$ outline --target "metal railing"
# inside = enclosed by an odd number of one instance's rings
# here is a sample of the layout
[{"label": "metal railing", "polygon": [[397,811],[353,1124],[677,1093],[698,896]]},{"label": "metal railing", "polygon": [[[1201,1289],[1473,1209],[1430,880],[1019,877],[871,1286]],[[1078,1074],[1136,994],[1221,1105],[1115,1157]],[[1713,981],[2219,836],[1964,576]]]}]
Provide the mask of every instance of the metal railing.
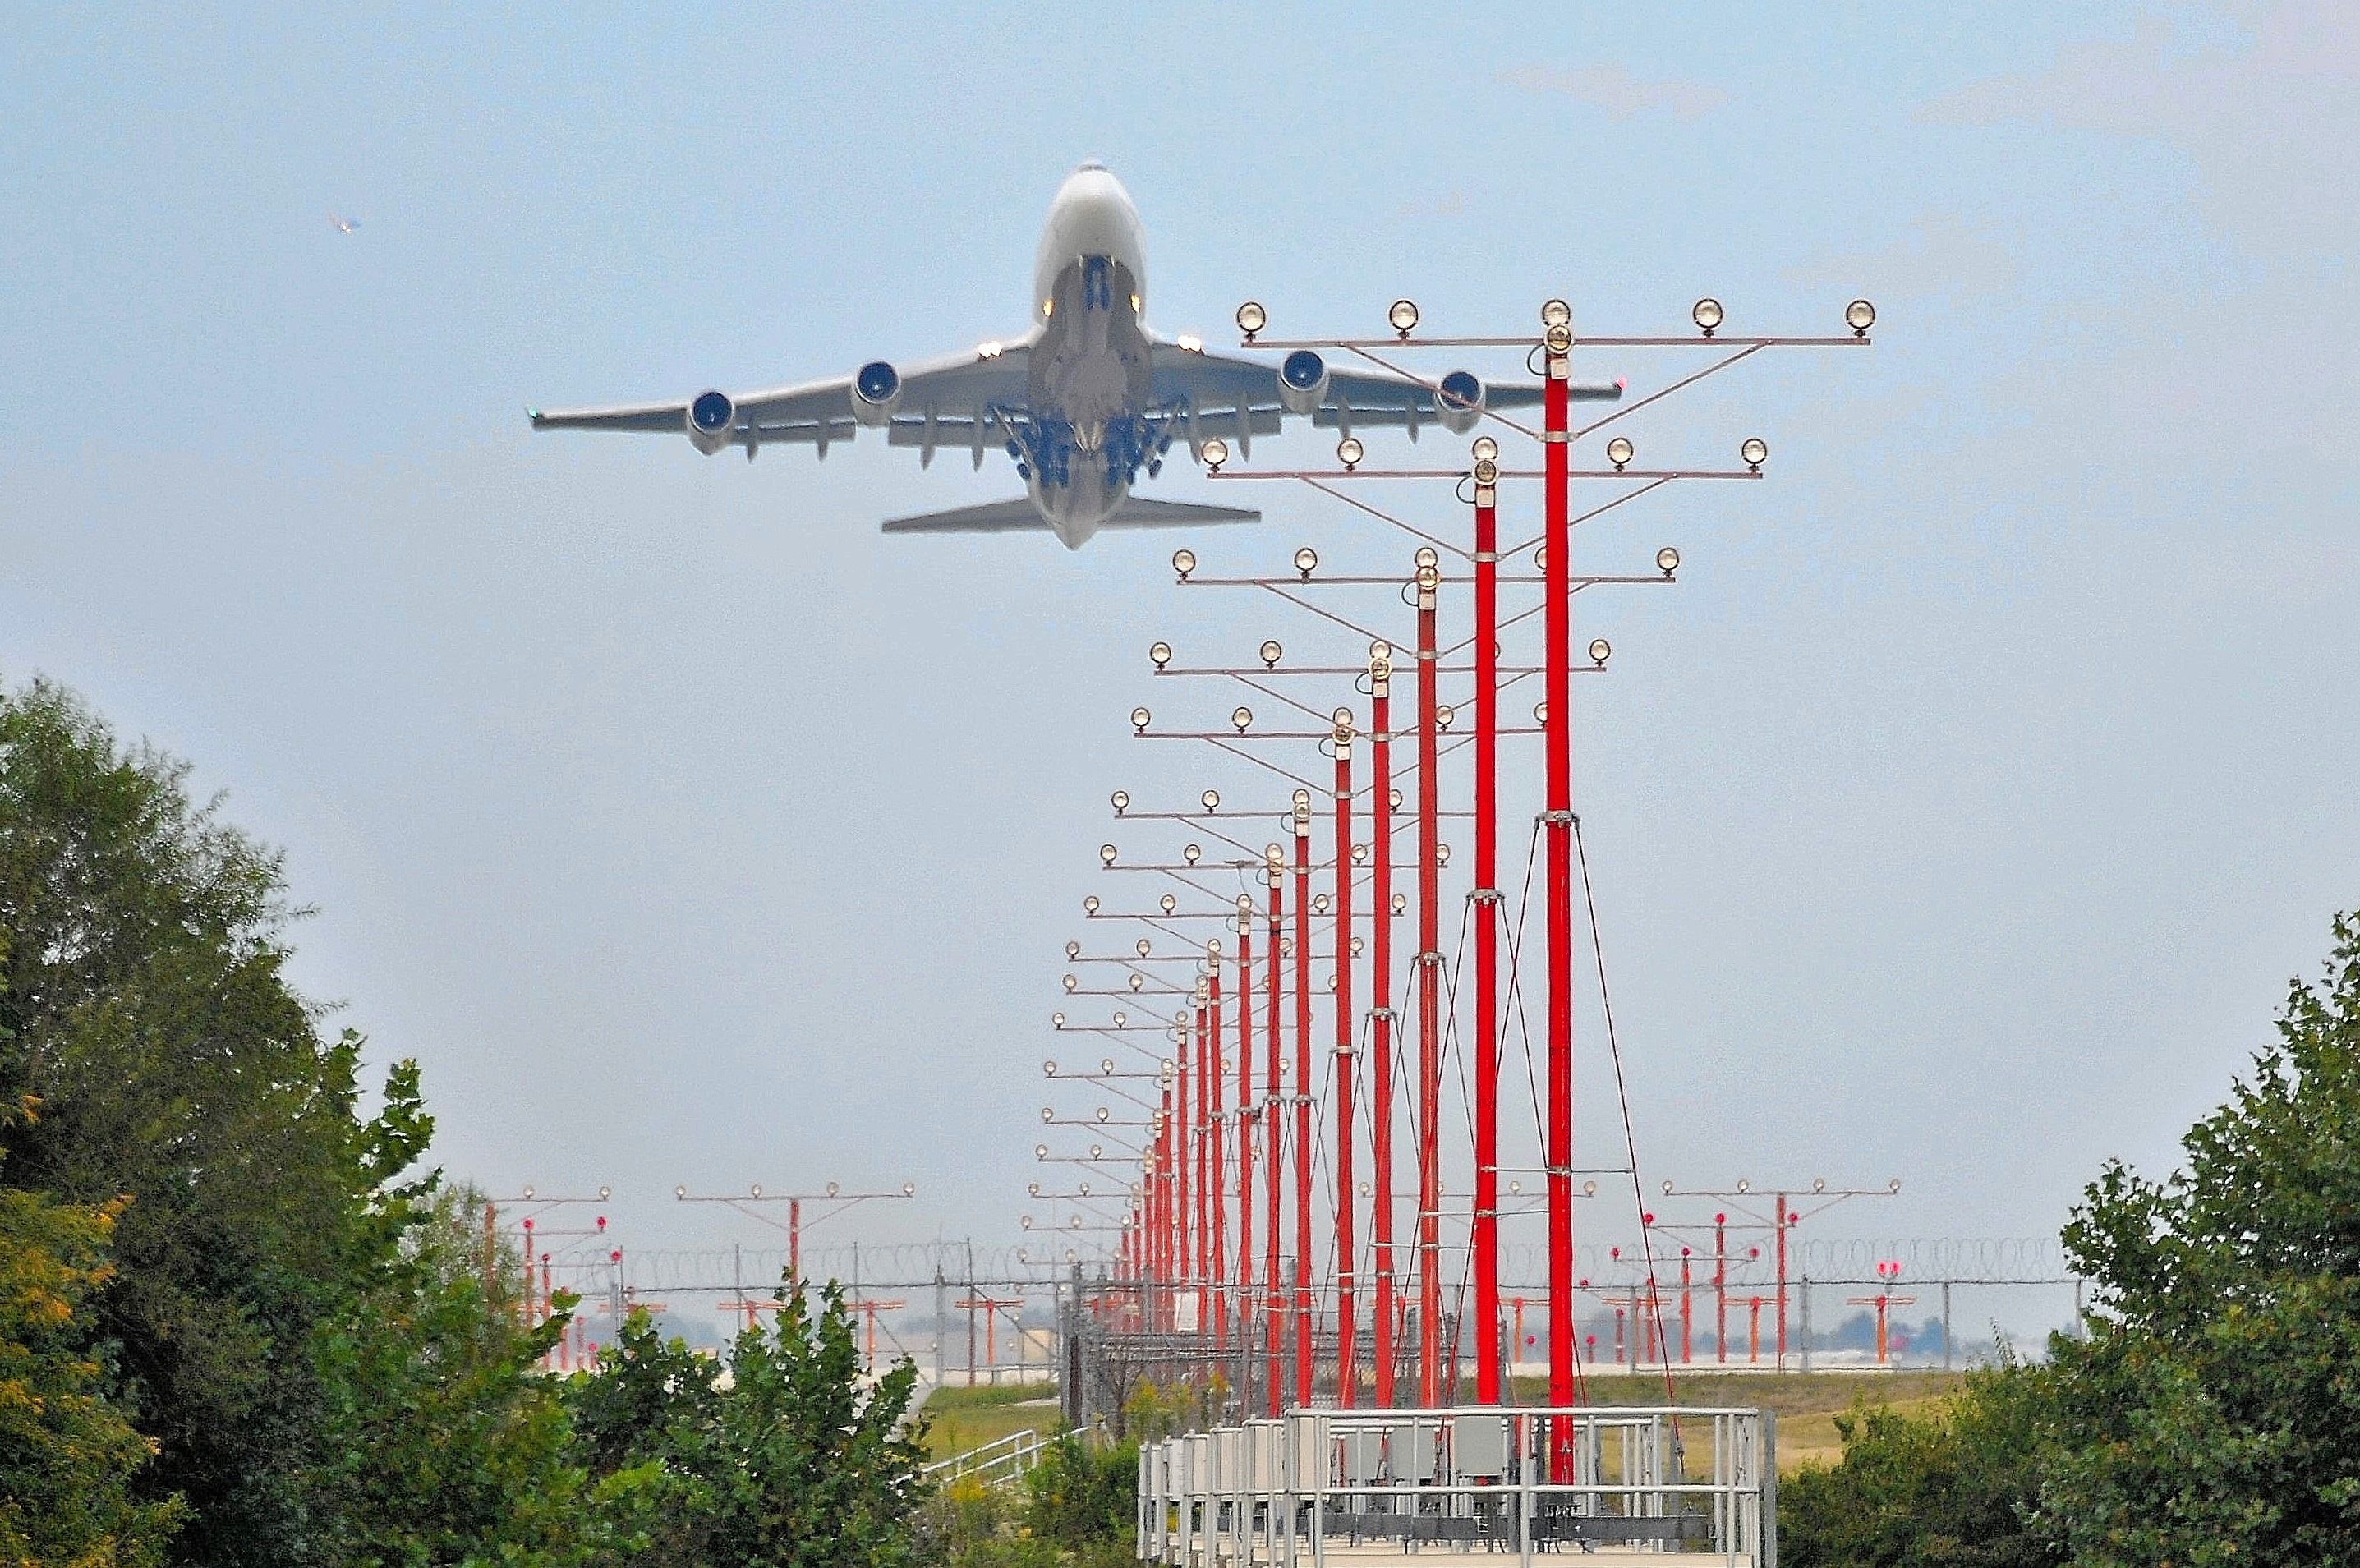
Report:
[{"label": "metal railing", "polygon": [[1137,1556],[1176,1568],[1295,1564],[1415,1551],[1470,1556],[1513,1552],[1527,1565],[1535,1551],[1606,1549],[1716,1558],[1732,1567],[1776,1568],[1775,1415],[1757,1410],[1696,1407],[1528,1408],[1380,1411],[1303,1410],[1142,1446]]},{"label": "metal railing", "polygon": [[924,1480],[945,1486],[971,1477],[987,1490],[1012,1486],[1041,1463],[1042,1456],[1056,1439],[1030,1427],[923,1467],[920,1474]]}]

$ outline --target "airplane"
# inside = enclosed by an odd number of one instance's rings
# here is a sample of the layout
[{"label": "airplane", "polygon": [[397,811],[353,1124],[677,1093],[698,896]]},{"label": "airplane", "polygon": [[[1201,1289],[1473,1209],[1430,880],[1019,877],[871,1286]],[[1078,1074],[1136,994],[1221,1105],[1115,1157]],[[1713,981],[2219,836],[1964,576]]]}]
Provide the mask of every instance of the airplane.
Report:
[{"label": "airplane", "polygon": [[[1491,385],[1460,369],[1431,384],[1386,373],[1331,368],[1317,351],[1299,347],[1275,362],[1209,352],[1196,336],[1162,337],[1143,325],[1146,277],[1142,223],[1129,193],[1105,165],[1091,159],[1072,171],[1055,193],[1036,254],[1030,330],[906,367],[877,359],[847,376],[738,394],[710,389],[682,400],[528,412],[532,429],[682,432],[708,457],[736,445],[750,462],[764,444],[811,444],[818,456],[865,430],[881,430],[889,447],[916,447],[923,467],[942,449],[965,449],[978,471],[989,448],[1002,448],[1026,487],[1025,497],[886,520],[882,531],[896,534],[993,533],[1044,529],[1076,550],[1100,529],[1255,522],[1255,510],[1143,498],[1132,492],[1142,475],[1157,477],[1175,440],[1201,463],[1205,442],[1218,437],[1250,458],[1252,437],[1278,432],[1290,414],[1348,435],[1355,427],[1403,426],[1413,440],[1426,423],[1464,434],[1491,408],[1533,408],[1543,399],[1537,382]],[[1574,397],[1612,400],[1622,387],[1575,385]]]},{"label": "airplane", "polygon": [[356,232],[361,225],[359,220],[347,218],[331,212],[330,216],[332,223],[339,233],[350,234]]}]

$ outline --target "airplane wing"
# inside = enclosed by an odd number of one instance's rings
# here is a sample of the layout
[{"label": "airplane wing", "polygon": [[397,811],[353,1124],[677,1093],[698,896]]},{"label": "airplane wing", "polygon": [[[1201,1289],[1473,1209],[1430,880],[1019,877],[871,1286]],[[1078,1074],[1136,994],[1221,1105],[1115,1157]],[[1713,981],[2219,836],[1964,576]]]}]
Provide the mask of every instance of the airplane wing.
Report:
[{"label": "airplane wing", "polygon": [[[534,430],[589,430],[689,434],[710,450],[742,444],[750,455],[760,445],[781,442],[814,444],[824,453],[828,444],[853,439],[865,423],[855,412],[854,376],[847,376],[738,394],[711,393],[674,400],[528,412]],[[890,415],[870,414],[891,445],[919,446],[929,460],[937,445],[969,448],[978,467],[984,445],[997,438],[994,406],[1021,406],[1025,399],[1030,337],[895,368],[900,392]]]},{"label": "airplane wing", "polygon": [[[1150,352],[1153,394],[1160,402],[1184,406],[1190,411],[1185,426],[1192,442],[1214,436],[1234,439],[1279,431],[1287,412],[1280,396],[1279,364],[1156,342]],[[1310,416],[1315,427],[1348,429],[1368,426],[1404,426],[1413,439],[1426,424],[1447,423],[1442,397],[1434,385],[1378,370],[1361,370],[1329,365],[1325,390]],[[1497,409],[1538,407],[1544,395],[1541,383],[1521,380],[1484,384],[1483,407]],[[1570,393],[1575,399],[1612,400],[1622,396],[1622,383],[1574,384]],[[1447,410],[1453,419],[1464,420],[1466,410],[1455,404]]]},{"label": "airplane wing", "polygon": [[[967,533],[1043,530],[1050,525],[1031,499],[1016,499],[890,519],[881,524],[882,532],[899,534]],[[1102,528],[1164,528],[1259,521],[1259,511],[1208,505],[1151,500],[1134,495],[1127,497],[1119,510],[1098,526]]]}]

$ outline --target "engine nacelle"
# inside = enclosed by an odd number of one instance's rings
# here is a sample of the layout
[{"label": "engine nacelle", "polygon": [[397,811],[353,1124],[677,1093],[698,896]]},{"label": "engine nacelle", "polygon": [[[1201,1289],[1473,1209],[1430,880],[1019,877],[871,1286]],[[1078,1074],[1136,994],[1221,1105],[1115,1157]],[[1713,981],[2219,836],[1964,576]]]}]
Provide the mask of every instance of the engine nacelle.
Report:
[{"label": "engine nacelle", "polygon": [[853,377],[850,401],[856,421],[866,428],[886,427],[900,402],[904,387],[901,376],[890,363],[880,360],[863,365]]},{"label": "engine nacelle", "polygon": [[1437,385],[1437,419],[1445,429],[1455,434],[1463,434],[1478,423],[1483,413],[1487,393],[1484,383],[1472,373],[1462,369],[1446,374]]},{"label": "engine nacelle", "polygon": [[736,410],[732,399],[718,390],[709,390],[694,398],[686,409],[685,427],[689,438],[700,452],[707,455],[715,455],[731,442],[735,432]]},{"label": "engine nacelle", "polygon": [[1323,399],[1328,385],[1329,372],[1322,357],[1310,349],[1298,349],[1286,355],[1281,365],[1278,377],[1279,395],[1283,407],[1291,413],[1306,416],[1315,411]]}]

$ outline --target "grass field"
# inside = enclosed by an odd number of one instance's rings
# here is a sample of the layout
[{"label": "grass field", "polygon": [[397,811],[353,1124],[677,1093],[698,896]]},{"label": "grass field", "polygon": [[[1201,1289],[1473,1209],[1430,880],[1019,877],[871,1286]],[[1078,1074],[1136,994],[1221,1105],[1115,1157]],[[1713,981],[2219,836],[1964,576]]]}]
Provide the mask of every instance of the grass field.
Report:
[{"label": "grass field", "polygon": [[[1905,1372],[1878,1375],[1836,1374],[1738,1374],[1674,1379],[1675,1401],[1680,1405],[1757,1408],[1774,1411],[1778,1418],[1777,1461],[1783,1473],[1807,1463],[1831,1463],[1841,1455],[1834,1418],[1855,1409],[1887,1407],[1919,1414],[1929,1413],[1963,1381],[1958,1373]],[[1590,1400],[1599,1404],[1659,1405],[1666,1402],[1663,1382],[1655,1378],[1594,1377],[1587,1380]],[[1522,1401],[1542,1402],[1546,1389],[1539,1379],[1517,1379],[1514,1396]]]},{"label": "grass field", "polygon": [[1054,1385],[1035,1385],[939,1388],[926,1402],[923,1413],[930,1423],[926,1445],[933,1458],[946,1458],[1028,1428],[1048,1435],[1060,1426],[1059,1395]]}]

